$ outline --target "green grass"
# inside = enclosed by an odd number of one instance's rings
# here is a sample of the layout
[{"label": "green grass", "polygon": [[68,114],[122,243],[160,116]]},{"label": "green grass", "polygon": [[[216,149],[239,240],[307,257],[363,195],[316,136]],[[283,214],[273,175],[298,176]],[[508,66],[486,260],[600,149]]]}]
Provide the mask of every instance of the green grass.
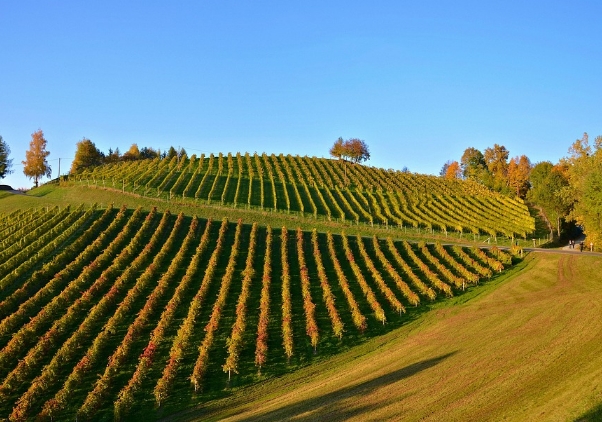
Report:
[{"label": "green grass", "polygon": [[348,351],[288,375],[266,381],[256,386],[233,391],[232,396],[174,416],[171,420],[363,420],[367,419],[440,420],[599,420],[602,403],[602,342],[602,324],[599,305],[602,300],[602,262],[595,257],[531,254],[525,261],[503,276],[456,298],[433,305],[430,311],[400,328],[355,347]]}]

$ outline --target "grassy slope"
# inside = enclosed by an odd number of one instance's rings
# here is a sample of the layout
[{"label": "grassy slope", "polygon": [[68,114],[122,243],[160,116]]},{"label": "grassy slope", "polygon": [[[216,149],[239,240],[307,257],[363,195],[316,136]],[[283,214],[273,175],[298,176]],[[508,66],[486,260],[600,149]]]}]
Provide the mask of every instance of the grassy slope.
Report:
[{"label": "grassy slope", "polygon": [[178,419],[279,420],[362,420],[368,419],[439,420],[572,420],[584,415],[589,420],[599,420],[602,400],[602,321],[600,317],[602,298],[602,261],[592,256],[532,254],[510,276],[441,305],[417,321],[326,361],[289,375],[238,391],[230,398],[215,402],[204,408],[179,415]]}]

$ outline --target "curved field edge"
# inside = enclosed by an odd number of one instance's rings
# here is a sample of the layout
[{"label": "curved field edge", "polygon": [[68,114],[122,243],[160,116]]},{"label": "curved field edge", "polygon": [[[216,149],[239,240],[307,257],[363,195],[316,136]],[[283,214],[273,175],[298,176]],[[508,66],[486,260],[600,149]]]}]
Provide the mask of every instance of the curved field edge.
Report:
[{"label": "curved field edge", "polygon": [[[30,191],[25,195],[9,194],[5,197],[0,197],[0,213],[9,213],[18,209],[86,204],[87,205],[98,204],[101,209],[112,203],[116,206],[126,204],[131,208],[142,207],[145,211],[157,207],[159,211],[169,210],[176,214],[182,212],[189,216],[196,215],[217,220],[226,217],[233,221],[240,218],[246,221],[256,221],[261,225],[300,227],[304,230],[316,229],[322,232],[330,231],[339,232],[343,229],[350,235],[360,234],[364,236],[392,237],[396,239],[406,239],[414,241],[427,240],[437,240],[443,243],[478,244],[482,245],[493,244],[508,246],[516,242],[521,247],[534,247],[533,239],[525,240],[517,237],[513,239],[500,236],[487,242],[488,235],[475,236],[467,233],[460,235],[450,231],[447,235],[439,231],[414,228],[399,229],[391,225],[387,227],[362,223],[358,225],[349,221],[345,223],[270,211],[251,210],[221,206],[216,203],[211,205],[175,200],[170,201],[158,198],[151,198],[112,189],[80,186],[61,182],[61,184],[50,183]],[[537,239],[537,247],[547,242],[547,232],[539,230],[534,235]]]},{"label": "curved field edge", "polygon": [[462,296],[437,304],[432,311],[413,322],[325,361],[283,377],[237,391],[232,397],[212,402],[200,408],[176,415],[168,420],[364,420],[368,418],[376,420],[398,419],[409,420],[597,420],[602,404],[602,321],[600,317],[602,298],[602,262],[593,256],[533,254],[503,276]]}]

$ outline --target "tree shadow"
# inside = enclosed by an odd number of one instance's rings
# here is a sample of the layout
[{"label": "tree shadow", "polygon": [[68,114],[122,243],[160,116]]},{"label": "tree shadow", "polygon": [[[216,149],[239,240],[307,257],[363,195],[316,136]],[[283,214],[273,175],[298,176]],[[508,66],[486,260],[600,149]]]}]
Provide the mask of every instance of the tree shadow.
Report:
[{"label": "tree shadow", "polygon": [[[423,360],[400,369],[350,387],[343,388],[321,396],[303,400],[280,408],[244,419],[250,421],[273,421],[292,420],[306,422],[319,419],[342,420],[367,414],[383,406],[381,402],[361,406],[349,407],[348,400],[357,397],[372,393],[382,388],[412,376],[436,365],[458,352],[454,351],[431,359]],[[410,395],[401,393],[395,397],[395,401],[403,400]],[[211,417],[211,415],[189,415],[191,419],[197,418]],[[253,409],[251,404],[249,407],[241,409],[241,413]]]},{"label": "tree shadow", "polygon": [[575,422],[586,422],[601,421],[602,419],[602,403],[598,404],[598,405],[591,409],[587,412],[576,419],[575,418]]}]

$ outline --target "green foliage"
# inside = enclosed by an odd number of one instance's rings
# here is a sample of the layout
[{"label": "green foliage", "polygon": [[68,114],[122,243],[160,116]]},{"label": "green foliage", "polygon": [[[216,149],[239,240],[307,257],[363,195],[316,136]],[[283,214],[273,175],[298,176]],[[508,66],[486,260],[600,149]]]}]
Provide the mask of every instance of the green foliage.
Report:
[{"label": "green foliage", "polygon": [[12,168],[12,159],[8,158],[11,152],[9,147],[7,143],[3,139],[0,135],[0,179],[5,178],[7,175],[12,173],[11,166]]},{"label": "green foliage", "polygon": [[77,173],[87,168],[97,166],[103,163],[104,159],[104,154],[101,153],[92,141],[86,138],[84,138],[76,144],[76,152],[72,164],[70,172],[73,173]]},{"label": "green foliage", "polygon": [[554,166],[551,162],[540,162],[534,166],[531,172],[530,179],[531,188],[528,193],[529,200],[543,207],[547,215],[556,222],[557,235],[560,236],[561,226],[562,220],[567,217],[571,209],[573,200],[566,194],[570,193],[568,176],[566,172],[566,168],[561,165]]}]

